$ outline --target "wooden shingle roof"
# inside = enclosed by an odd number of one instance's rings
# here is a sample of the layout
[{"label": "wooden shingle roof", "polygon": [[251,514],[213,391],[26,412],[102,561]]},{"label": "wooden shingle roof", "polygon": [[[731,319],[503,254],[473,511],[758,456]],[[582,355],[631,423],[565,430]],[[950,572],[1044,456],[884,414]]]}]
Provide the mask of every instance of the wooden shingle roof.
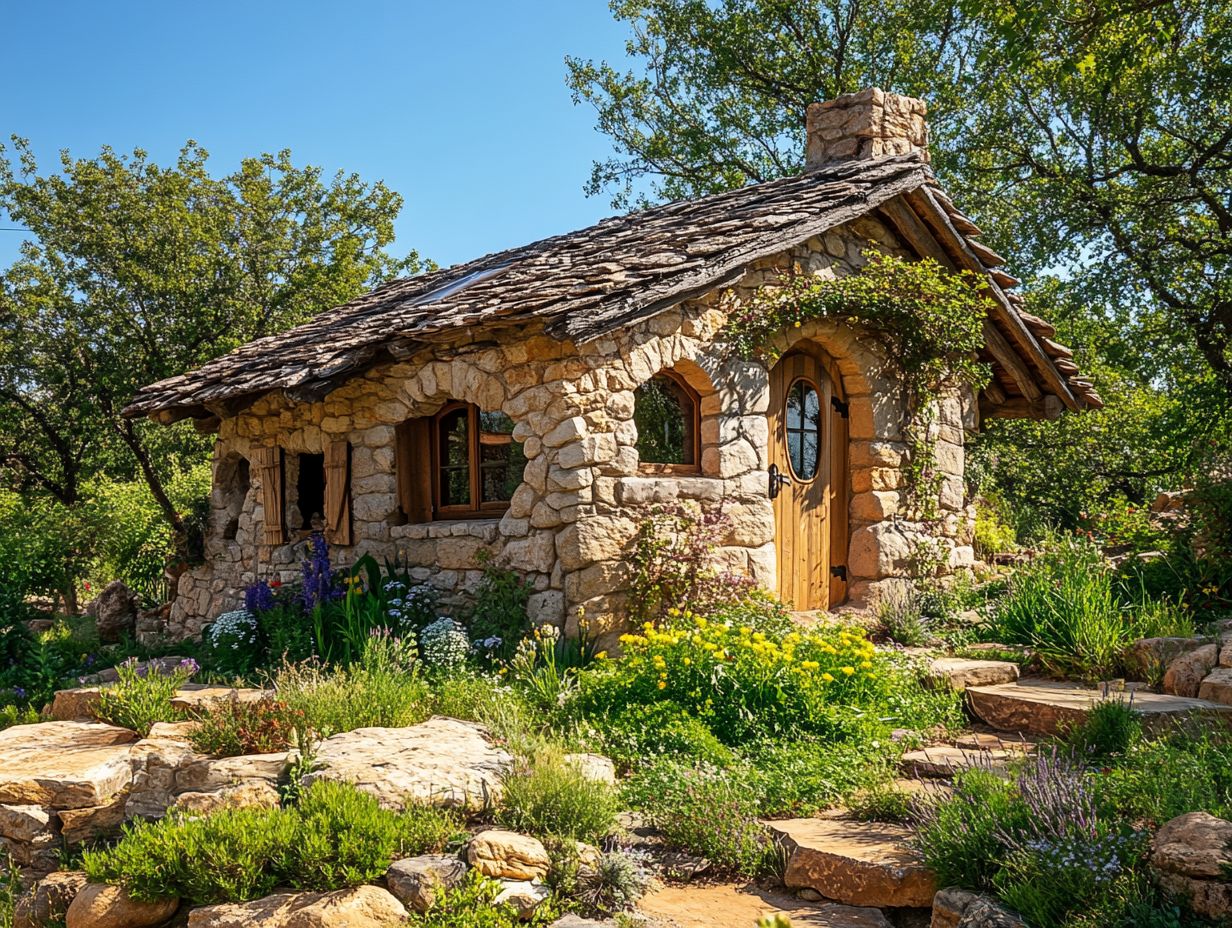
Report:
[{"label": "wooden shingle roof", "polygon": [[[165,423],[189,416],[230,415],[270,391],[284,391],[296,399],[316,399],[375,364],[409,355],[430,341],[461,328],[540,321],[551,335],[581,343],[740,279],[750,264],[911,194],[931,197],[932,173],[916,154],[838,163],[815,171],[607,219],[590,227],[423,275],[393,281],[282,334],[253,341],[190,372],[144,387],[124,411],[127,416],[152,415]],[[1072,392],[1060,399],[1073,409],[1084,404]],[[1030,335],[1040,356],[1049,357],[1037,335]],[[954,231],[970,249],[969,231]],[[1023,317],[1009,306],[1020,328]]]}]

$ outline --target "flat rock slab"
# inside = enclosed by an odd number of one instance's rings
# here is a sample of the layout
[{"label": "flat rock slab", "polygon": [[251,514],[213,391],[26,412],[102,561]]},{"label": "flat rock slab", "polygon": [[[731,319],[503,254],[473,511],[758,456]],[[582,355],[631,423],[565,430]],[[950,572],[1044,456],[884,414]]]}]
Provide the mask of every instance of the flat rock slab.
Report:
[{"label": "flat rock slab", "polygon": [[126,729],[95,722],[52,721],[11,727],[0,732],[0,803],[17,805],[30,804],[56,810],[102,807],[128,786],[131,780],[130,751],[138,735]]},{"label": "flat rock slab", "polygon": [[1019,677],[1019,668],[1017,664],[1006,661],[975,659],[952,657],[943,657],[933,661],[929,668],[929,677],[938,685],[943,685],[960,692],[971,686],[997,685],[1016,681]]},{"label": "flat rock slab", "polygon": [[[1124,693],[1105,694],[1100,690],[1063,682],[1033,679],[1011,684],[968,688],[966,692],[971,711],[979,718],[998,730],[1044,736],[1058,735],[1083,720],[1094,705],[1106,699],[1129,699]],[[1133,696],[1133,708],[1147,730],[1158,731],[1186,718],[1202,715],[1232,725],[1232,707],[1205,700],[1161,694],[1138,689]]]},{"label": "flat rock slab", "polygon": [[934,874],[923,864],[918,854],[907,846],[911,831],[894,824],[856,822],[848,820],[811,818],[767,822],[769,827],[789,855],[783,883],[791,889],[811,888],[828,899],[852,906],[892,907],[928,907],[936,890]]},{"label": "flat rock slab", "polygon": [[780,914],[787,916],[795,928],[891,928],[891,923],[879,909],[848,906],[836,903],[814,903],[806,902],[786,893],[769,891],[755,885],[715,884],[667,885],[645,896],[638,904],[639,911],[664,928],[726,928],[755,926],[760,918]]},{"label": "flat rock slab", "polygon": [[1022,757],[1022,752],[997,748],[984,748],[970,749],[944,744],[931,746],[918,750],[905,753],[900,760],[900,767],[904,773],[928,777],[950,778],[959,772],[975,767],[999,774],[1005,772],[1008,761]]},{"label": "flat rock slab", "polygon": [[375,796],[385,807],[400,809],[413,802],[478,811],[493,804],[500,795],[501,780],[513,761],[509,754],[492,743],[482,725],[436,716],[424,723],[404,728],[368,728],[335,735],[320,744],[316,753],[317,768],[304,779],[306,784],[321,778],[349,782]]}]

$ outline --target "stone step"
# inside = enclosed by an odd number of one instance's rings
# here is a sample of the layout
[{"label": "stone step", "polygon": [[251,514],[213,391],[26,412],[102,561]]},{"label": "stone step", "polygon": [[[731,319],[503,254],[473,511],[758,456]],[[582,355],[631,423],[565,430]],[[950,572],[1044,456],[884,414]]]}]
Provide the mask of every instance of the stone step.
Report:
[{"label": "stone step", "polygon": [[904,826],[882,823],[867,823],[837,818],[811,818],[766,822],[787,855],[784,883],[789,889],[811,889],[828,899],[847,905],[866,907],[929,907],[936,888],[934,875],[923,863],[918,854],[906,845],[912,833]]},{"label": "stone step", "polygon": [[960,692],[972,686],[996,685],[1017,681],[1019,677],[1019,668],[1017,664],[1006,661],[975,659],[955,657],[940,657],[931,663],[928,674],[934,685],[945,686]]},{"label": "stone step", "polygon": [[786,916],[794,928],[892,928],[892,924],[879,909],[822,902],[809,902],[786,893],[754,884],[740,885],[728,883],[689,883],[663,885],[647,894],[638,904],[638,914],[651,919],[651,924],[665,928],[753,928],[759,919]]},{"label": "stone step", "polygon": [[[1057,735],[1085,719],[1093,706],[1107,699],[1130,699],[1129,693],[1116,692],[1105,693],[1102,689],[1043,679],[1024,679],[1016,683],[969,687],[966,691],[969,706],[975,716],[997,730],[1043,736]],[[1200,716],[1232,726],[1232,707],[1207,700],[1160,694],[1139,689],[1132,694],[1132,707],[1148,731],[1160,731],[1183,719]]]},{"label": "stone step", "polygon": [[1022,752],[998,748],[966,749],[957,746],[941,744],[929,746],[922,749],[905,753],[900,760],[900,769],[906,774],[918,777],[951,778],[958,772],[976,767],[1000,774],[1005,772],[1009,762],[1022,756]]}]

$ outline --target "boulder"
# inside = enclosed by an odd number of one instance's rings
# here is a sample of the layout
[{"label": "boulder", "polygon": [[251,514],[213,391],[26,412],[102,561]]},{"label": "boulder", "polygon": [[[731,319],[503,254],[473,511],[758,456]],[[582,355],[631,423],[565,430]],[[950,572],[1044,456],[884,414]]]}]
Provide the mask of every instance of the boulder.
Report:
[{"label": "boulder", "polygon": [[74,897],[66,913],[65,922],[66,928],[149,928],[159,925],[173,916],[179,905],[179,900],[175,898],[150,902],[141,902],[133,899],[121,887],[105,884],[87,883]]},{"label": "boulder", "polygon": [[1191,812],[1174,818],[1159,829],[1152,842],[1150,863],[1157,873],[1160,885],[1170,892],[1188,899],[1196,914],[1218,921],[1232,914],[1232,823],[1203,812]]},{"label": "boulder", "polygon": [[96,600],[91,604],[97,630],[100,640],[105,643],[113,643],[134,632],[137,614],[137,597],[121,580],[115,580],[108,584]]},{"label": "boulder", "polygon": [[426,855],[397,861],[391,865],[386,875],[386,883],[390,892],[411,911],[423,913],[435,903],[438,889],[450,890],[461,884],[465,878],[467,870],[466,864],[459,857],[446,855]]},{"label": "boulder", "polygon": [[315,770],[304,778],[305,785],[322,778],[349,782],[377,797],[384,806],[401,810],[410,802],[477,811],[493,804],[499,796],[501,779],[511,766],[512,756],[492,743],[483,726],[439,716],[406,728],[366,728],[331,736],[318,746]]},{"label": "boulder", "polygon": [[34,805],[0,805],[0,836],[15,842],[24,843],[34,842],[40,836],[54,834],[52,819],[52,813],[40,806]]},{"label": "boulder", "polygon": [[192,760],[178,766],[174,775],[175,792],[211,792],[236,784],[258,781],[273,784],[279,782],[293,756],[288,752],[274,752],[270,753],[218,758],[209,757]]},{"label": "boulder", "polygon": [[1201,646],[1202,640],[1189,637],[1151,637],[1137,640],[1127,648],[1124,656],[1127,667],[1135,674],[1137,679],[1158,679],[1157,674],[1165,669],[1175,659]]},{"label": "boulder", "polygon": [[1019,677],[1019,668],[1017,664],[1006,661],[972,659],[953,657],[943,657],[934,660],[929,667],[928,676],[934,683],[961,692],[969,686],[992,685],[1015,682]]},{"label": "boulder", "polygon": [[503,904],[511,906],[521,921],[529,921],[534,915],[539,906],[551,896],[551,891],[547,886],[537,881],[501,880],[502,888],[493,901],[496,905]]},{"label": "boulder", "polygon": [[1217,667],[1204,678],[1199,688],[1198,696],[1202,699],[1226,705],[1232,705],[1232,667]]},{"label": "boulder", "polygon": [[79,871],[58,871],[49,874],[38,881],[16,900],[13,916],[13,928],[44,928],[51,923],[63,921],[72,901],[88,882],[86,875]]},{"label": "boulder", "polygon": [[549,856],[543,844],[535,838],[504,830],[492,829],[476,834],[467,845],[466,854],[468,863],[482,874],[491,878],[524,881],[543,879],[547,875],[551,864]]},{"label": "boulder", "polygon": [[200,907],[193,910],[188,917],[187,928],[313,928],[386,928],[404,923],[409,914],[403,905],[385,889],[370,884],[329,892],[279,893],[249,902]]},{"label": "boulder", "polygon": [[172,700],[172,706],[181,711],[191,714],[204,712],[217,704],[234,701],[245,704],[257,702],[272,695],[270,691],[253,688],[239,688],[219,685],[186,683],[177,690],[177,694]]},{"label": "boulder", "polygon": [[97,720],[97,710],[100,699],[101,686],[84,686],[75,688],[55,691],[51,705],[47,712],[48,718],[57,721],[68,721],[75,720],[92,721]]},{"label": "boulder", "polygon": [[281,804],[280,792],[270,783],[264,780],[249,780],[210,792],[191,791],[179,794],[170,805],[170,809],[196,816],[203,816],[227,809],[254,808],[274,808]]},{"label": "boulder", "polygon": [[0,732],[0,803],[15,805],[36,805],[55,810],[104,806],[130,783],[131,775],[129,757],[137,734],[126,729],[100,723],[53,721],[11,727]]},{"label": "boulder", "polygon": [[955,887],[938,890],[933,901],[930,928],[1026,928],[1025,923],[1011,912],[986,897],[970,891]]},{"label": "boulder", "polygon": [[1213,644],[1205,644],[1174,659],[1169,663],[1163,679],[1163,689],[1165,693],[1185,697],[1197,697],[1202,681],[1216,665],[1218,658],[1218,647]]},{"label": "boulder", "polygon": [[614,785],[616,781],[615,765],[610,759],[602,755],[591,753],[572,753],[564,755],[564,762],[573,767],[589,780]]},{"label": "boulder", "polygon": [[1225,636],[1223,645],[1220,651],[1218,663],[1219,667],[1228,668],[1232,668],[1232,636]]},{"label": "boulder", "polygon": [[60,824],[61,835],[66,843],[71,845],[116,835],[126,818],[127,788],[116,795],[105,804],[86,808],[60,810],[57,814]]},{"label": "boulder", "polygon": [[928,907],[932,902],[936,888],[933,873],[925,866],[917,853],[908,847],[911,831],[898,825],[878,823],[862,823],[837,819],[809,819],[768,822],[770,829],[788,855],[783,883],[790,889],[812,888],[828,899],[853,906],[888,907]]}]

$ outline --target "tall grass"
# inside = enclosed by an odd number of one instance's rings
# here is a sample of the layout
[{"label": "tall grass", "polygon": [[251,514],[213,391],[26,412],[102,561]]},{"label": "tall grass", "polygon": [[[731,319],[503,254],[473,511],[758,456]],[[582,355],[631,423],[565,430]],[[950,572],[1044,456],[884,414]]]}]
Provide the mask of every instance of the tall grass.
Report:
[{"label": "tall grass", "polygon": [[1092,680],[1106,678],[1122,671],[1124,649],[1137,638],[1167,635],[1188,635],[1193,633],[1192,619],[1166,600],[1152,600],[1142,590],[1128,591],[1118,584],[1111,567],[1094,544],[1079,537],[1054,540],[1037,559],[1018,570],[1011,579],[1005,597],[997,604],[989,631],[994,640],[1030,646],[1050,671]]}]

